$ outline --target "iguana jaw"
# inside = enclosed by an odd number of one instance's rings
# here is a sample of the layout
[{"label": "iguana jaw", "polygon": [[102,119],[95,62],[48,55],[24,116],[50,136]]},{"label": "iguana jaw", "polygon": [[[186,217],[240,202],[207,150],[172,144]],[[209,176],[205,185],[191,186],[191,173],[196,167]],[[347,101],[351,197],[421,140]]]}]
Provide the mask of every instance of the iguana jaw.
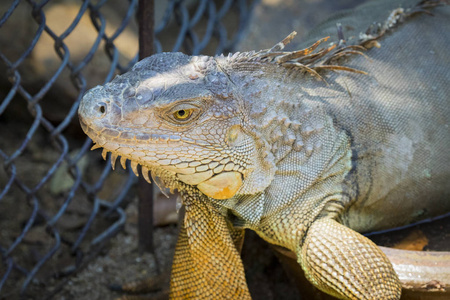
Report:
[{"label": "iguana jaw", "polygon": [[[121,140],[108,136],[108,131],[99,132],[95,130],[95,125],[87,123],[81,114],[80,117],[80,124],[85,133],[94,141],[94,145],[91,150],[103,148],[102,156],[106,160],[108,152],[111,152],[111,165],[114,170],[118,158],[120,157],[120,163],[125,170],[127,161],[130,160],[131,168],[135,175],[139,176],[138,166],[140,165],[142,175],[147,182],[151,183],[150,176],[163,192],[165,187],[170,188],[171,192],[178,187],[177,180],[196,187],[202,192],[209,197],[220,200],[230,198],[235,195],[242,185],[242,174],[243,168],[231,163],[221,166],[218,162],[212,161],[208,164],[201,164],[195,161],[187,162],[176,158],[169,159],[170,155],[164,154],[160,151],[172,143],[172,148],[181,147],[180,143],[181,137],[172,135],[173,136],[153,134],[149,135],[151,143],[146,144],[144,148],[128,145],[127,141]],[[157,176],[162,178],[162,182],[157,179]],[[158,159],[158,156],[163,157],[167,158]]]}]

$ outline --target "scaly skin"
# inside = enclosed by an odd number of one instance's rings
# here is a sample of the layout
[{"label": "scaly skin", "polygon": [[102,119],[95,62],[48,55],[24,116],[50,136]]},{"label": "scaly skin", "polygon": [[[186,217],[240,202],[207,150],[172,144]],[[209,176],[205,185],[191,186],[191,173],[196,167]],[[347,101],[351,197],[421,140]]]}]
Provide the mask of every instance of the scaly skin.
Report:
[{"label": "scaly skin", "polygon": [[[250,299],[239,254],[244,228],[252,229],[268,242],[284,247],[294,252],[308,279],[321,290],[342,299],[399,299],[401,292],[400,282],[390,262],[379,248],[358,232],[402,225],[450,210],[448,189],[450,156],[448,85],[448,33],[449,8],[434,9],[434,18],[418,13],[440,1],[430,1],[408,10],[394,7],[390,15],[384,15],[382,25],[345,43],[338,41],[319,49],[322,39],[301,51],[282,52],[292,35],[266,51],[239,53],[225,57],[189,56],[179,53],[160,53],[136,64],[130,72],[88,92],[80,103],[79,114],[82,128],[105,153],[110,152],[113,166],[119,155],[123,166],[128,159],[137,175],[139,164],[144,177],[149,180],[149,171],[158,185],[180,191],[186,212],[176,249],[171,281],[171,299]],[[356,18],[372,24],[363,14],[371,9],[360,11]],[[338,36],[347,32],[341,28]]]}]

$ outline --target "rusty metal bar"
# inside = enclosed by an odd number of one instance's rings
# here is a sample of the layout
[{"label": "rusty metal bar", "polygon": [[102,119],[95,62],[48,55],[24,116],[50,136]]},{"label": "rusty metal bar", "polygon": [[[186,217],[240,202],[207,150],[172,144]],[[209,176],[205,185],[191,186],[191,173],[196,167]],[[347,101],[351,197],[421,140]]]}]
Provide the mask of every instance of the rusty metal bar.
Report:
[{"label": "rusty metal bar", "polygon": [[154,52],[153,46],[154,36],[154,0],[139,0],[138,16],[139,28],[139,58],[140,60],[153,54]]},{"label": "rusty metal bar", "polygon": [[[138,232],[139,250],[154,253],[153,236],[153,205],[154,187],[140,177],[138,187]],[[139,60],[151,55],[154,51],[153,47],[154,35],[154,0],[139,0],[138,14],[139,32]]]}]

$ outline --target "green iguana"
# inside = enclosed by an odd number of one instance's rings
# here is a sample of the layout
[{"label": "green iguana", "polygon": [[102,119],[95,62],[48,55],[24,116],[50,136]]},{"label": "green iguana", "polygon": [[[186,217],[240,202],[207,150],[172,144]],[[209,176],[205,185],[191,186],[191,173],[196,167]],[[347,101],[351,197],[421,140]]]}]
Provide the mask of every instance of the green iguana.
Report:
[{"label": "green iguana", "polygon": [[[180,192],[185,213],[175,252],[172,270],[170,295],[172,299],[250,299],[240,255],[244,229],[254,230],[265,240],[294,252],[308,279],[321,290],[342,299],[400,299],[401,285],[389,260],[375,244],[359,233],[399,226],[450,211],[450,71],[449,67],[450,23],[450,6],[433,7],[448,1],[423,1],[413,6],[409,1],[379,1],[366,5],[351,15],[344,15],[320,26],[314,33],[315,43],[299,51],[283,51],[284,46],[293,38],[293,33],[271,49],[216,57],[186,55],[179,53],[162,53],[140,61],[131,71],[89,91],[80,102],[79,115],[82,128],[95,144],[93,148],[104,147],[104,157],[110,151],[112,166],[120,155],[123,167],[128,159],[137,176],[139,164],[143,177],[149,181],[149,172],[159,186]],[[330,43],[324,37],[337,30],[338,39]]]}]

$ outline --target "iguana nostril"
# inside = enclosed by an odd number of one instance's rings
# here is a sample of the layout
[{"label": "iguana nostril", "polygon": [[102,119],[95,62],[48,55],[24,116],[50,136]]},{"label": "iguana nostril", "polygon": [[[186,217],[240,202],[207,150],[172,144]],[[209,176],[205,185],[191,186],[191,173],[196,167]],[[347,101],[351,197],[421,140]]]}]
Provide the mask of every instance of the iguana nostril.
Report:
[{"label": "iguana nostril", "polygon": [[96,106],[97,116],[101,118],[105,116],[107,111],[107,107],[106,103],[102,102],[99,102]]}]

